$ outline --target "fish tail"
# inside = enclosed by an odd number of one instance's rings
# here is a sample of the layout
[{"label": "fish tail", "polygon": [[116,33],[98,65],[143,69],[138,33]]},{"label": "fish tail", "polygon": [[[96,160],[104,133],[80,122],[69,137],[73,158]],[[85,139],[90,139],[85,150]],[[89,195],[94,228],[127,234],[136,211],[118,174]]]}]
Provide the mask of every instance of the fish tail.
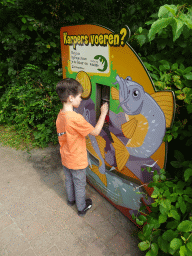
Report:
[{"label": "fish tail", "polygon": [[99,168],[102,164],[102,161],[96,152],[93,147],[90,139],[88,135],[86,138],[86,147],[87,149],[90,153],[91,154],[97,159],[99,160]]},{"label": "fish tail", "polygon": [[99,170],[98,166],[94,165],[92,165],[92,169],[91,170],[96,174],[103,184],[107,187],[107,179],[105,174],[101,174],[99,171]]},{"label": "fish tail", "polygon": [[125,145],[112,133],[111,134],[111,135],[113,139],[114,143],[112,143],[114,148],[115,148],[115,154],[117,166],[120,171],[122,170],[128,160],[130,155]]},{"label": "fish tail", "polygon": [[96,136],[97,143],[100,150],[101,156],[102,154],[103,159],[105,159],[105,153],[106,141],[99,135],[100,136]]}]

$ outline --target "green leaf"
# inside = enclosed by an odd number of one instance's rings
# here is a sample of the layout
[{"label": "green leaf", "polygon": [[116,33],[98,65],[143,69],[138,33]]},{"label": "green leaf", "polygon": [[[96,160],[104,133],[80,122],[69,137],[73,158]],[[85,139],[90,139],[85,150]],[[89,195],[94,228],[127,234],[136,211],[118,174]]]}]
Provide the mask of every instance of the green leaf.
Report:
[{"label": "green leaf", "polygon": [[181,189],[183,189],[185,186],[186,185],[185,182],[184,182],[180,180],[180,181],[177,182],[176,187],[176,188]]},{"label": "green leaf", "polygon": [[153,180],[156,184],[159,180],[159,175],[158,174],[153,176]]},{"label": "green leaf", "polygon": [[158,245],[156,243],[152,243],[151,246],[151,250],[155,256],[156,255],[158,254]]},{"label": "green leaf", "polygon": [[174,63],[171,67],[172,70],[177,70],[178,68],[178,63]]},{"label": "green leaf", "polygon": [[170,142],[172,140],[173,136],[172,135],[168,135],[168,142]]},{"label": "green leaf", "polygon": [[146,254],[146,256],[154,256],[157,255],[153,253],[152,250],[149,250]]},{"label": "green leaf", "polygon": [[181,168],[182,166],[180,162],[176,161],[172,161],[170,162],[173,167],[176,168]]},{"label": "green leaf", "polygon": [[173,229],[177,228],[178,224],[178,221],[172,221],[168,223],[166,227],[168,229]]},{"label": "green leaf", "polygon": [[185,170],[184,175],[185,181],[188,181],[189,179],[192,175],[192,168],[187,168],[189,169]]},{"label": "green leaf", "polygon": [[192,256],[192,251],[191,251],[186,247],[187,252],[186,255],[188,256]]},{"label": "green leaf", "polygon": [[134,214],[132,214],[132,219],[135,220],[135,218],[136,218]]},{"label": "green leaf", "polygon": [[166,180],[166,176],[163,174],[161,174],[160,177],[161,180]]},{"label": "green leaf", "polygon": [[174,18],[173,17],[174,21],[172,24],[173,38],[173,42],[175,42],[180,36],[183,29],[183,25],[184,25],[183,21],[182,21],[178,19]]},{"label": "green leaf", "polygon": [[187,107],[187,111],[190,115],[192,112],[192,105],[188,105]]},{"label": "green leaf", "polygon": [[160,214],[159,217],[159,223],[163,223],[167,221],[167,215]]},{"label": "green leaf", "polygon": [[158,229],[160,226],[160,224],[158,220],[154,218],[151,218],[150,221],[150,225],[153,226],[154,229]]},{"label": "green leaf", "polygon": [[146,37],[145,35],[137,35],[136,37],[141,47],[144,43],[145,43],[147,38]]},{"label": "green leaf", "polygon": [[23,16],[22,21],[24,24],[27,22],[25,18]]},{"label": "green leaf", "polygon": [[161,63],[167,71],[168,68],[169,70],[170,68],[170,63],[169,62],[165,60],[162,60],[158,62]]},{"label": "green leaf", "polygon": [[[166,189],[163,195],[165,197],[169,199],[170,201],[170,198],[168,198],[172,195],[169,190],[168,188],[167,191]],[[161,175],[163,175],[162,173]],[[171,200],[172,200],[172,199],[171,198]]]},{"label": "green leaf", "polygon": [[50,44],[52,47],[56,47],[56,44],[54,42],[50,42]]},{"label": "green leaf", "polygon": [[157,197],[159,194],[159,190],[155,185],[154,190],[151,196],[153,198],[157,198]]},{"label": "green leaf", "polygon": [[177,7],[174,5],[163,5],[165,6],[161,6],[158,13],[158,17],[160,18],[166,15],[166,16],[170,13],[174,16],[176,15]]},{"label": "green leaf", "polygon": [[175,16],[177,11],[177,6],[173,5],[165,5],[164,7],[170,12],[171,12],[173,16]]},{"label": "green leaf", "polygon": [[187,74],[192,71],[192,67],[190,66],[191,67],[187,67],[184,72],[186,74]]},{"label": "green leaf", "polygon": [[187,194],[191,195],[192,193],[192,188],[188,187],[187,187],[185,191],[184,189],[184,193]]},{"label": "green leaf", "polygon": [[160,213],[163,215],[167,215],[169,211],[169,210],[165,208],[161,205],[160,204],[159,210],[160,208]]},{"label": "green leaf", "polygon": [[177,229],[182,232],[191,232],[192,230],[192,221],[186,220],[184,221],[182,221],[179,225]]},{"label": "green leaf", "polygon": [[185,203],[186,202],[182,201],[178,204],[180,204],[180,209],[183,214],[185,213],[187,208]]},{"label": "green leaf", "polygon": [[166,186],[170,187],[174,187],[176,185],[174,183],[170,181],[166,181],[165,184]]},{"label": "green leaf", "polygon": [[139,232],[138,235],[139,239],[142,241],[146,240],[146,238],[142,232]]},{"label": "green leaf", "polygon": [[158,238],[158,244],[161,250],[166,253],[168,252],[169,244],[168,242],[164,240],[160,235]]},{"label": "green leaf", "polygon": [[192,250],[192,242],[188,242],[190,243],[187,243],[187,247],[191,252]]},{"label": "green leaf", "polygon": [[185,70],[185,66],[181,63],[179,69],[184,70]]},{"label": "green leaf", "polygon": [[29,24],[28,28],[31,32],[33,29],[34,28],[30,25]]},{"label": "green leaf", "polygon": [[150,74],[153,79],[158,81],[159,79],[158,75],[150,73]]},{"label": "green leaf", "polygon": [[138,218],[142,221],[144,222],[148,220],[147,219],[144,215],[140,215]]},{"label": "green leaf", "polygon": [[185,202],[186,200],[187,202],[192,203],[192,199],[190,198],[186,195],[184,195]]},{"label": "green leaf", "polygon": [[143,225],[144,223],[145,222],[138,220],[140,219],[136,219],[136,223],[139,225]]},{"label": "green leaf", "polygon": [[178,238],[175,238],[171,241],[170,246],[171,248],[176,251],[177,250],[182,246],[182,240]]},{"label": "green leaf", "polygon": [[192,80],[192,72],[189,73],[185,75],[182,76],[188,80]]},{"label": "green leaf", "polygon": [[179,254],[180,252],[180,256],[187,256],[187,251],[185,246],[181,246],[180,249]]},{"label": "green leaf", "polygon": [[152,65],[146,62],[144,62],[145,67],[149,70],[152,71],[154,70]]},{"label": "green leaf", "polygon": [[169,11],[164,7],[166,6],[162,6],[159,8],[158,17],[160,18],[166,15],[166,13],[167,15]]},{"label": "green leaf", "polygon": [[141,251],[143,251],[147,250],[150,246],[150,242],[148,241],[143,241],[145,242],[140,242],[138,245],[138,246]]},{"label": "green leaf", "polygon": [[178,236],[178,232],[176,231],[170,230],[168,230],[164,232],[162,236],[163,239],[169,242]]},{"label": "green leaf", "polygon": [[151,234],[153,227],[153,225],[147,224],[146,224],[143,229],[143,233],[145,237],[151,236],[149,235]]},{"label": "green leaf", "polygon": [[187,15],[183,14],[182,12],[181,15],[179,17],[187,26],[189,29],[192,29],[192,20],[187,17]]},{"label": "green leaf", "polygon": [[169,199],[164,199],[166,200],[162,200],[160,204],[161,205],[166,209],[169,210],[171,209],[171,203]]},{"label": "green leaf", "polygon": [[[28,29],[27,28],[26,24],[25,26],[24,24],[21,28],[21,31]],[[24,39],[23,38],[23,40],[24,40]]]},{"label": "green leaf", "polygon": [[172,22],[173,18],[171,17],[169,18],[163,18],[158,20],[153,23],[150,30],[149,29],[149,33],[148,36],[150,41],[151,41],[155,38],[155,34],[159,32],[164,28],[166,27]]},{"label": "green leaf", "polygon": [[182,153],[180,151],[176,150],[174,150],[174,156],[179,162],[183,162],[184,161],[184,157]]}]

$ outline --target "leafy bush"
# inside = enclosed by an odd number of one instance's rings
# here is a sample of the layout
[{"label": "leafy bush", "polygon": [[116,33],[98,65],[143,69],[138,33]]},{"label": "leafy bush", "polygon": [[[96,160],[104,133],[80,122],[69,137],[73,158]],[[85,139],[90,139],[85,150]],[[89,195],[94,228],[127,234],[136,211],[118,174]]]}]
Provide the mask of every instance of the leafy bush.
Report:
[{"label": "leafy bush", "polygon": [[55,128],[55,121],[61,105],[59,104],[58,97],[55,91],[55,87],[58,80],[58,74],[54,74],[49,70],[45,71],[41,71],[39,67],[34,65],[27,64],[16,77],[13,83],[8,87],[3,95],[0,100],[0,123],[14,125],[18,133],[23,135],[26,140],[30,140],[31,136],[34,138],[33,145],[43,147],[47,146],[50,141],[54,143],[58,142],[56,133]]},{"label": "leafy bush", "polygon": [[[153,180],[148,186],[155,188],[151,197],[155,200],[151,207],[152,212],[149,216],[145,216],[143,209],[139,209],[142,215],[136,217],[136,222],[140,225],[146,223],[142,231],[138,235],[142,242],[139,243],[139,248],[143,251],[148,250],[145,256],[166,255],[175,255],[188,256],[192,255],[192,161],[184,161],[184,157],[181,152],[175,150],[175,156],[177,159],[177,168],[179,165],[181,173],[184,173],[183,178],[167,179],[165,170],[161,169],[159,174],[156,170],[154,173]],[[135,216],[133,216],[134,220]],[[161,254],[157,254],[161,252]]]},{"label": "leafy bush", "polygon": [[[191,151],[188,149],[192,144],[192,68],[190,59],[188,57],[192,52],[191,44],[192,42],[192,7],[185,5],[165,5],[160,7],[158,14],[151,15],[152,20],[146,22],[146,26],[151,25],[150,29],[140,27],[131,40],[137,40],[142,48],[143,60],[153,79],[157,90],[173,90],[176,96],[176,110],[175,121],[171,129],[167,131],[164,140],[169,142],[173,139],[176,141],[175,146],[181,150],[174,150],[174,155],[177,161],[171,161],[171,164],[174,168],[172,173],[169,169],[154,172],[153,181],[148,185],[154,189],[152,196],[154,202],[151,206],[152,213],[146,216],[144,209],[140,208],[140,214],[135,217],[137,224],[141,225],[145,224],[142,231],[138,233],[141,240],[139,244],[140,250],[147,251],[145,256],[166,255],[175,255],[188,256],[192,255],[192,166]],[[153,54],[149,53],[149,44],[153,52]],[[152,49],[157,49],[156,54]]]}]

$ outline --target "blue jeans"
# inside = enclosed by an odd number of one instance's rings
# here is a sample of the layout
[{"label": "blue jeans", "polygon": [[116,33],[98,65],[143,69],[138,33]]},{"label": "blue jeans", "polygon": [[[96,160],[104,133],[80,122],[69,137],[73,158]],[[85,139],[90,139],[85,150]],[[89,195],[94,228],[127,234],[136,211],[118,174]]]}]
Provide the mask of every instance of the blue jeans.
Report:
[{"label": "blue jeans", "polygon": [[82,169],[76,170],[66,168],[68,167],[63,166],[65,175],[65,184],[68,200],[71,202],[75,200],[76,202],[77,207],[78,211],[82,211],[85,207],[86,206],[85,199],[85,195],[86,177],[86,169]]}]

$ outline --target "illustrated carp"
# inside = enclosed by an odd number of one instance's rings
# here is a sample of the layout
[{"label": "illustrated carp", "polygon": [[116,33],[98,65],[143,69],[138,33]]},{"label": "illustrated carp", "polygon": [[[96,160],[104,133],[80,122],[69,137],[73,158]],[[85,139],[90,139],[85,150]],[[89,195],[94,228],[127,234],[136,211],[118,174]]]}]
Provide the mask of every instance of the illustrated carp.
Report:
[{"label": "illustrated carp", "polygon": [[157,92],[151,95],[145,92],[143,87],[139,84],[133,81],[129,75],[126,79],[116,76],[116,81],[114,84],[119,84],[119,91],[114,87],[111,88],[112,99],[119,100],[120,103],[119,107],[123,108],[127,122],[120,125],[124,136],[128,139],[128,142],[125,144],[111,132],[114,143],[112,143],[115,150],[116,161],[118,169],[122,170],[131,155],[140,158],[147,158],[151,156],[160,146],[163,140],[167,126],[169,128],[172,122],[173,114],[173,95],[171,91],[165,92]]}]

